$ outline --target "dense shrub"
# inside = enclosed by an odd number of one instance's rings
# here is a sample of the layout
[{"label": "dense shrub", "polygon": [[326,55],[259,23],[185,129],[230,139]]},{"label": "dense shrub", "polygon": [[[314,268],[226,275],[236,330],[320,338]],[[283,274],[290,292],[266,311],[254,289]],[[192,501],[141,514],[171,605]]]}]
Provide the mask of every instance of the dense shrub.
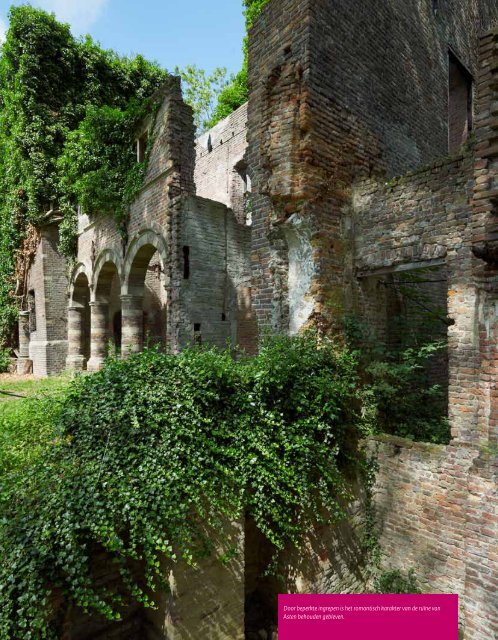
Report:
[{"label": "dense shrub", "polygon": [[290,543],[299,544],[305,531],[315,522],[333,522],[342,516],[349,497],[347,473],[358,459],[359,422],[354,410],[358,397],[356,356],[345,348],[309,336],[301,339],[277,338],[268,343],[257,358],[236,363],[228,352],[187,350],[178,357],[149,351],[125,361],[111,360],[101,373],[79,379],[72,385],[54,424],[56,438],[34,465],[25,469],[13,495],[6,488],[0,516],[0,639],[57,637],[49,622],[50,596],[55,588],[67,601],[111,617],[118,600],[91,579],[90,548],[104,548],[121,572],[123,582],[136,599],[148,605],[148,599],[134,581],[129,565],[135,558],[144,561],[146,585],[160,585],[159,556],[193,562],[211,550],[205,527],[221,529],[221,522],[247,512],[277,551]]},{"label": "dense shrub", "polygon": [[418,348],[409,348],[400,352],[394,351],[385,353],[381,359],[369,362],[365,367],[364,371],[368,382],[365,387],[365,394],[369,396],[374,410],[373,421],[379,431],[418,441],[440,444],[448,444],[451,438],[451,433],[447,413],[447,396],[440,385],[432,382],[428,364],[432,358],[446,349],[446,344],[439,342],[426,344]]},{"label": "dense shrub", "polygon": [[1,349],[0,347],[0,373],[3,373],[8,371],[11,363],[11,353],[9,349]]},{"label": "dense shrub", "polygon": [[362,384],[362,403],[365,420],[371,430],[407,438],[418,441],[447,445],[452,437],[447,412],[447,392],[434,378],[433,366],[435,359],[439,360],[447,355],[447,343],[443,340],[434,337],[434,327],[431,322],[424,332],[419,330],[412,335],[404,334],[405,339],[395,348],[387,346],[372,335],[366,326],[354,318],[346,318],[345,331],[348,344],[358,355]]},{"label": "dense shrub", "polygon": [[54,422],[58,414],[64,394],[64,389],[68,383],[68,379],[50,379],[44,384],[34,383],[42,389],[40,393],[23,398],[25,385],[7,385],[1,384],[0,419],[0,495],[4,497],[6,485],[20,481],[25,470],[34,463],[54,439]]}]

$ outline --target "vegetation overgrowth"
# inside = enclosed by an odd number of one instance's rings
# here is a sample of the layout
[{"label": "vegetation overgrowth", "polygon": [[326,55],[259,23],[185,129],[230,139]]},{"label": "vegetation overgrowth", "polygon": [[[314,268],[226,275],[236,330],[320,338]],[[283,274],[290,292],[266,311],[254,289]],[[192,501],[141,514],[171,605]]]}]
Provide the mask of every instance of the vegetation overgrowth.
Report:
[{"label": "vegetation overgrowth", "polygon": [[243,45],[243,63],[242,68],[237,74],[233,75],[219,93],[216,106],[210,118],[205,121],[205,128],[207,129],[213,126],[218,122],[229,115],[248,100],[248,35],[251,27],[269,0],[243,0],[244,11],[246,26],[246,34]]},{"label": "vegetation overgrowth", "polygon": [[[359,353],[338,340],[318,339],[311,333],[301,338],[270,338],[256,358],[234,361],[231,352],[212,349],[188,349],[177,357],[150,349],[125,361],[111,358],[100,373],[78,378],[56,402],[41,403],[24,417],[34,426],[34,453],[12,466],[2,464],[0,471],[0,639],[56,638],[58,633],[52,608],[54,592],[67,603],[117,619],[121,598],[92,579],[92,550],[102,549],[119,572],[130,597],[152,607],[151,594],[163,585],[160,558],[174,562],[181,559],[193,565],[212,550],[208,530],[223,531],[222,522],[249,515],[277,553],[289,545],[299,546],[308,530],[317,523],[334,523],[343,517],[350,497],[351,478],[365,471],[366,461],[358,442],[373,430],[376,417],[375,395],[360,373]],[[32,447],[18,421],[7,435]],[[131,570],[138,560],[145,569],[142,577]]]},{"label": "vegetation overgrowth", "polygon": [[6,39],[0,50],[0,348],[15,342],[14,333],[17,307],[23,294],[22,280],[16,272],[18,253],[30,224],[36,227],[50,210],[60,209],[64,212],[61,247],[69,255],[73,246],[76,205],[82,203],[89,214],[113,212],[121,222],[125,215],[125,207],[144,167],[137,167],[133,140],[134,128],[147,106],[147,100],[167,77],[167,72],[140,56],[125,58],[100,47],[88,37],[82,40],[73,38],[68,25],[60,23],[50,14],[26,5],[11,7]]},{"label": "vegetation overgrowth", "polygon": [[84,609],[115,617],[119,599],[92,580],[90,550],[97,547],[107,552],[134,598],[150,606],[149,595],[135,581],[130,565],[139,558],[144,564],[145,583],[154,590],[160,583],[159,557],[194,563],[211,550],[205,527],[221,530],[224,518],[236,519],[246,511],[278,552],[288,544],[299,545],[306,529],[314,522],[333,522],[342,517],[350,495],[348,476],[359,461],[357,442],[361,435],[361,420],[357,411],[359,389],[355,354],[343,346],[307,337],[302,339],[277,338],[265,346],[257,358],[235,362],[228,351],[187,350],[177,357],[149,350],[126,361],[110,360],[102,372],[78,379],[69,388],[64,400],[51,415],[51,435],[42,430],[45,447],[17,474],[15,483],[3,477],[0,522],[0,639],[57,637],[50,615],[53,591]]},{"label": "vegetation overgrowth", "polygon": [[[124,233],[128,205],[141,186],[147,163],[147,154],[142,163],[137,163],[134,142],[137,125],[147,111],[154,108],[149,99],[168,76],[166,71],[139,55],[133,58],[121,57],[112,51],[103,49],[88,36],[81,40],[73,37],[68,26],[57,21],[53,15],[27,5],[12,6],[9,15],[9,26],[5,42],[0,49],[0,371],[6,369],[9,354],[6,349],[16,343],[15,331],[18,306],[23,304],[24,279],[18,265],[28,263],[31,256],[23,256],[21,248],[30,225],[38,227],[49,210],[62,211],[60,250],[70,258],[75,249],[76,211],[79,204],[89,215],[106,214],[115,216]],[[184,80],[187,101],[193,106],[197,125],[207,129],[247,101],[247,36],[244,42],[244,60],[242,70],[227,81],[225,71],[217,68],[210,77],[193,65],[179,72]],[[268,0],[243,0],[248,30]]]}]

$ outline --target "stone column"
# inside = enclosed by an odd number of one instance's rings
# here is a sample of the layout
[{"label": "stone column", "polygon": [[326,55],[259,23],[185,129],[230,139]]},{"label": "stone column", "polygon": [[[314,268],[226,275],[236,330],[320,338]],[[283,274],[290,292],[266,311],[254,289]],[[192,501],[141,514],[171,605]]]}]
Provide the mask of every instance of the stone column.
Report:
[{"label": "stone column", "polygon": [[108,304],[99,302],[90,302],[91,314],[91,356],[87,366],[87,371],[94,372],[102,369],[106,354],[106,344],[108,336]]},{"label": "stone column", "polygon": [[121,296],[122,310],[122,355],[125,359],[129,354],[140,353],[143,348],[143,300],[142,296],[124,295]]},{"label": "stone column", "polygon": [[17,373],[20,375],[25,375],[32,371],[32,363],[29,356],[30,338],[30,315],[29,311],[21,311],[19,314],[18,326],[19,332],[19,355],[17,363]]},{"label": "stone column", "polygon": [[67,369],[75,371],[82,371],[85,367],[85,356],[83,352],[84,324],[84,317],[85,311],[84,307],[73,306],[68,308],[68,354],[66,362]]}]

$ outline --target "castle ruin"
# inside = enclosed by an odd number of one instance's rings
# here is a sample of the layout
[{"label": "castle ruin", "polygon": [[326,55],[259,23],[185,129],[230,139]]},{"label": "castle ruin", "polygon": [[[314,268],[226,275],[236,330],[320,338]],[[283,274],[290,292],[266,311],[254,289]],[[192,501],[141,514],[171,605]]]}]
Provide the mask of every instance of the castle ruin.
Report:
[{"label": "castle ruin", "polygon": [[[139,159],[148,135],[154,139],[145,183],[131,209],[125,236],[109,218],[90,220],[80,212],[77,261],[71,270],[57,251],[57,212],[48,213],[29,278],[26,308],[20,313],[20,372],[31,360],[34,373],[45,376],[68,369],[96,371],[102,366],[109,344],[125,354],[140,351],[147,340],[175,351],[194,341],[223,346],[229,342],[253,353],[263,331],[298,333],[309,325],[333,332],[347,314],[357,314],[383,342],[397,339],[390,319],[401,304],[396,285],[413,275],[431,273],[423,282],[424,294],[444,310],[448,321],[440,330],[449,347],[435,374],[447,390],[452,439],[448,446],[424,444],[384,435],[371,442],[380,460],[375,496],[382,549],[392,567],[414,566],[427,591],[460,593],[461,628],[466,640],[491,640],[498,637],[498,198],[498,0],[376,0],[270,0],[251,30],[249,41],[249,102],[196,141],[191,111],[182,101],[179,79],[173,78],[164,86],[157,121],[145,121],[136,138]],[[354,555],[354,517],[344,531],[321,532],[326,550],[316,554],[312,572],[303,570],[294,583],[295,590],[331,592],[362,589],[361,559]],[[213,598],[220,606],[211,614],[212,638],[244,638],[243,605],[233,608],[232,624],[217,626],[217,611],[226,611],[227,594],[222,588]],[[246,530],[245,545],[246,569],[241,571],[241,602],[264,590],[256,581],[257,548]]]}]

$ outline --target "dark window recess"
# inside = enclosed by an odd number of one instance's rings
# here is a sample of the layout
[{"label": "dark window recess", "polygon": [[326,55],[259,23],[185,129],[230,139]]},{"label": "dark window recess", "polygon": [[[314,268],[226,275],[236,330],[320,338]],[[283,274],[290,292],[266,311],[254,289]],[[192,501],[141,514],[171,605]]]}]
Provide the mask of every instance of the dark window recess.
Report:
[{"label": "dark window recess", "polygon": [[184,279],[189,279],[190,277],[190,247],[188,246],[184,246],[183,249],[183,275]]},{"label": "dark window recess", "polygon": [[432,0],[432,7],[433,13],[436,17],[438,15],[439,7],[439,0]]},{"label": "dark window recess", "polygon": [[122,312],[118,311],[114,314],[113,321],[113,336],[115,345],[118,350],[122,349],[121,348],[122,342]]},{"label": "dark window recess", "polygon": [[28,301],[29,321],[29,329],[30,333],[35,333],[37,328],[36,321],[36,307],[35,294],[34,290],[30,290],[28,294]]},{"label": "dark window recess", "polygon": [[472,117],[473,81],[471,74],[466,69],[459,61],[453,53],[449,52],[449,102],[448,106],[449,110],[448,116],[449,148],[450,153],[457,151],[461,145],[465,143],[472,129],[473,122]]},{"label": "dark window recess", "polygon": [[209,135],[208,138],[207,145],[207,149],[210,154],[213,150],[213,147],[211,135]]},{"label": "dark window recess", "polygon": [[202,344],[201,324],[199,323],[195,323],[194,326],[194,343],[197,344]]},{"label": "dark window recess", "polygon": [[225,322],[227,318],[225,313],[222,313],[221,318],[222,321]]},{"label": "dark window recess", "polygon": [[148,138],[148,132],[145,132],[137,141],[137,162],[144,162],[147,148]]}]

